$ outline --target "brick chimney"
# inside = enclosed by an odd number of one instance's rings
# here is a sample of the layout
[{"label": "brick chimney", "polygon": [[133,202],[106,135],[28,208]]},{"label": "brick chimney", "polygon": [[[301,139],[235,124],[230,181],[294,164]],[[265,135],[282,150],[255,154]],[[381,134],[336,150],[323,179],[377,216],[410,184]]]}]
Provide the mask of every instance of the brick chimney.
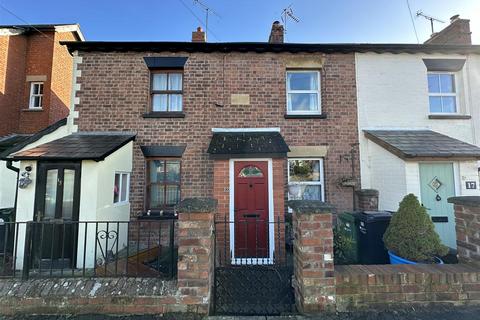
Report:
[{"label": "brick chimney", "polygon": [[269,38],[269,43],[284,43],[284,28],[282,24],[281,25],[279,21],[274,21],[272,25],[271,32]]},{"label": "brick chimney", "polygon": [[206,37],[205,32],[201,29],[203,28],[199,27],[195,30],[197,31],[192,32],[192,42],[206,42]]},{"label": "brick chimney", "polygon": [[431,35],[430,39],[429,39],[423,43],[428,44],[446,44],[467,45],[472,45],[471,38],[470,26],[469,24],[470,20],[464,19],[460,19],[459,15],[455,15],[450,18],[450,24],[445,28],[439,32],[435,33]]}]

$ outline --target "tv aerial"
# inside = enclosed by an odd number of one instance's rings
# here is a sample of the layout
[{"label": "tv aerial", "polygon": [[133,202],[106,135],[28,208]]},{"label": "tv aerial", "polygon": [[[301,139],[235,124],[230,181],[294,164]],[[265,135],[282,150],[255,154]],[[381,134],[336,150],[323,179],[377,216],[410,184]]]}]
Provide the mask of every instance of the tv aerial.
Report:
[{"label": "tv aerial", "polygon": [[221,18],[219,14],[215,12],[215,11],[200,0],[193,0],[194,4],[198,5],[199,6],[204,10],[205,10],[205,35],[207,39],[208,26],[209,16],[210,12],[211,13],[219,18]]},{"label": "tv aerial", "polygon": [[430,21],[431,29],[432,34],[435,33],[434,30],[434,22],[445,23],[445,21],[439,19],[425,14],[424,15],[423,11],[419,10],[418,12],[417,10],[416,17],[418,17],[420,16]]},{"label": "tv aerial", "polygon": [[287,32],[287,22],[289,19],[295,22],[296,23],[300,22],[300,19],[296,16],[295,15],[292,8],[292,4],[290,4],[290,5],[282,10],[281,19],[284,25],[284,29],[285,35]]}]

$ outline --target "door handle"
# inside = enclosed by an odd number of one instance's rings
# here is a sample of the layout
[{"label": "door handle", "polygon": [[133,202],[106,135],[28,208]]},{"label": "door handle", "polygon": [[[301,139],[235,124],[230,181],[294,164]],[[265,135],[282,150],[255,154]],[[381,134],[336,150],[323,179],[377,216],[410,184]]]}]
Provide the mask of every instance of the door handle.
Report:
[{"label": "door handle", "polygon": [[260,216],[260,214],[243,214],[243,217],[246,218],[259,218]]}]

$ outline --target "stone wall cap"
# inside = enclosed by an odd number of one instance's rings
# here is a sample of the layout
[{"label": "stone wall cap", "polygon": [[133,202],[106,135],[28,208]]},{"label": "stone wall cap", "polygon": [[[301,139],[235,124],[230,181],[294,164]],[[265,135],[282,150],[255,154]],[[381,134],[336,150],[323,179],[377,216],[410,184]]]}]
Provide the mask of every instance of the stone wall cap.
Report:
[{"label": "stone wall cap", "polygon": [[187,198],[183,200],[175,207],[178,212],[183,213],[200,213],[215,212],[217,207],[217,200],[212,198]]},{"label": "stone wall cap", "polygon": [[480,206],[480,196],[460,196],[456,197],[451,197],[446,200],[450,203],[461,205],[476,206]]},{"label": "stone wall cap", "polygon": [[366,195],[378,196],[379,195],[379,191],[375,189],[361,189],[356,191],[357,194]]},{"label": "stone wall cap", "polygon": [[300,214],[327,213],[331,213],[334,208],[329,204],[325,202],[316,200],[291,200],[286,203],[296,214]]}]

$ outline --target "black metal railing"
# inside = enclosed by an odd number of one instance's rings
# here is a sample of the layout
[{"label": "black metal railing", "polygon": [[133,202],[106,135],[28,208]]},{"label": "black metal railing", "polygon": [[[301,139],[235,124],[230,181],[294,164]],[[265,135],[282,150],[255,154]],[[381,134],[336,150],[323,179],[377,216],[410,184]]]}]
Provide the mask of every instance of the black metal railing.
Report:
[{"label": "black metal railing", "polygon": [[20,276],[24,278],[35,277],[43,278],[58,277],[149,277],[172,278],[176,277],[177,249],[175,242],[175,219],[158,221],[152,220],[118,221],[63,221],[54,220],[38,222],[4,222],[0,224],[0,277],[15,277]]},{"label": "black metal railing", "polygon": [[229,221],[225,219],[215,222],[216,252],[215,258],[214,291],[214,313],[220,315],[277,315],[294,312],[294,292],[292,284],[293,260],[291,223],[283,217],[277,217],[271,220],[262,219],[255,213],[241,214],[236,221]]},{"label": "black metal railing", "polygon": [[284,218],[279,216],[271,220],[262,219],[258,216],[254,214],[244,214],[242,219],[234,221],[230,221],[226,219],[215,221],[216,246],[217,250],[216,257],[216,266],[235,265],[284,265],[292,263],[292,242],[291,223]]}]

